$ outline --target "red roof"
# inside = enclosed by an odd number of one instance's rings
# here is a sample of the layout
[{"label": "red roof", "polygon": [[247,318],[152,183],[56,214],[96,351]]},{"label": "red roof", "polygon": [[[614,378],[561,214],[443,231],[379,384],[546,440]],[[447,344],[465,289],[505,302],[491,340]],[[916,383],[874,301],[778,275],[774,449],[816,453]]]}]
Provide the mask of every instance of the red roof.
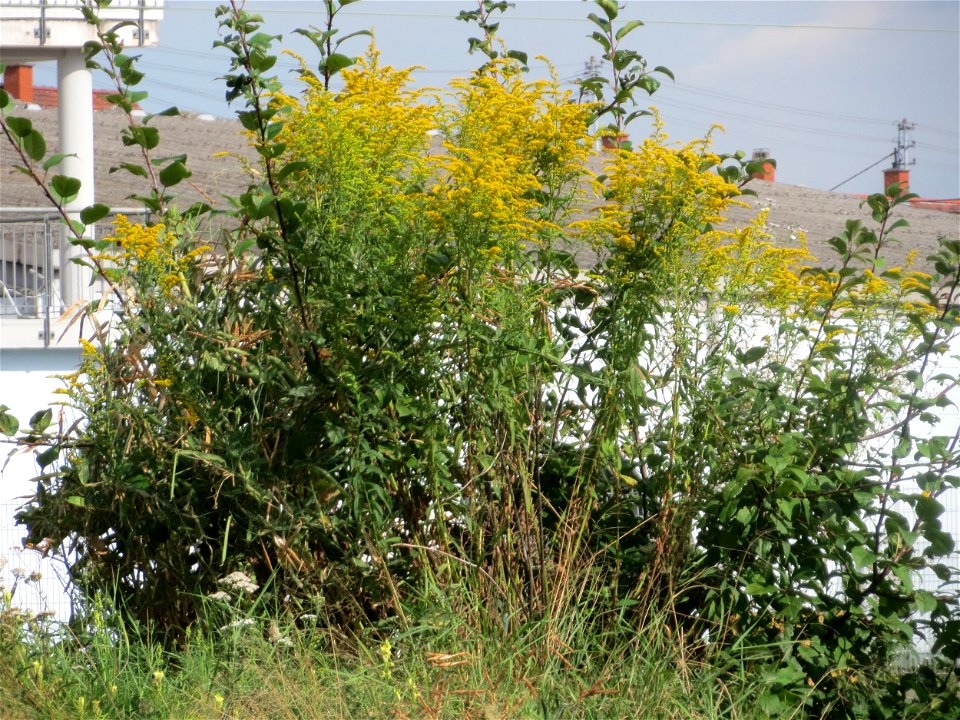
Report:
[{"label": "red roof", "polygon": [[[58,108],[58,92],[56,88],[51,87],[35,86],[33,89],[34,98],[33,103],[43,108]],[[104,90],[93,90],[93,111],[99,111],[106,110],[112,107],[110,103],[106,100],[106,96],[114,93],[114,91]],[[135,104],[134,107],[139,109],[139,106]]]}]

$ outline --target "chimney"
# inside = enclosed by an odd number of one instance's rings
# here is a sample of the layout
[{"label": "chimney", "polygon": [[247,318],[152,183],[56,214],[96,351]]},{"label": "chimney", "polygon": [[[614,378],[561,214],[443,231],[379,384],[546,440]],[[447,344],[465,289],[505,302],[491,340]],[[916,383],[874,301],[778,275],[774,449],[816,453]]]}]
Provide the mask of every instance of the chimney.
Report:
[{"label": "chimney", "polygon": [[910,171],[904,167],[897,167],[895,166],[884,170],[884,193],[892,185],[899,185],[903,192],[909,192]]},{"label": "chimney", "polygon": [[601,136],[601,144],[604,149],[610,150],[621,149],[625,144],[629,142],[629,135],[625,133],[621,133],[617,135],[613,134],[605,135]]},{"label": "chimney", "polygon": [[771,182],[775,182],[775,167],[774,162],[770,160],[770,150],[766,148],[754,149],[751,161],[752,162],[761,164],[761,169],[754,171],[751,175],[752,178]]},{"label": "chimney", "polygon": [[23,102],[30,103],[34,102],[33,70],[32,66],[26,65],[12,65],[5,68],[3,78],[3,86],[7,93],[13,97]]}]

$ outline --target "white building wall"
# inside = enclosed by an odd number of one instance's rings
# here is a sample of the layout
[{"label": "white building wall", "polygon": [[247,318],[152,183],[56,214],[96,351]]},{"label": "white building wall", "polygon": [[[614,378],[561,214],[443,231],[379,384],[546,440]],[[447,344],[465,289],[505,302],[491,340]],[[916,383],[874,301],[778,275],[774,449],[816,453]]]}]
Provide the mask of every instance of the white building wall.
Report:
[{"label": "white building wall", "polygon": [[[58,618],[64,620],[69,617],[70,605],[64,590],[66,575],[63,563],[23,549],[24,528],[15,525],[13,515],[36,486],[29,480],[37,474],[35,451],[19,451],[7,458],[8,446],[1,446],[0,456],[0,548],[0,587],[9,590],[17,583],[14,601],[19,606],[37,611],[48,610],[56,612]],[[0,326],[0,404],[6,404],[24,427],[35,412],[64,399],[53,391],[64,386],[57,376],[74,370],[80,363],[80,350],[74,347],[60,348],[9,348],[13,327],[31,325],[30,321],[5,321]],[[31,573],[39,573],[41,579],[36,582],[27,582]],[[54,406],[54,422],[62,409]]]},{"label": "white building wall", "polygon": [[[13,455],[0,472],[0,567],[0,586],[10,590],[16,574],[41,573],[41,582],[26,584],[20,580],[15,599],[17,605],[38,611],[51,610],[64,620],[69,614],[70,605],[63,588],[64,572],[62,563],[22,549],[23,528],[15,525],[13,516],[25,496],[34,490],[30,480],[37,472],[34,453],[29,451]],[[34,412],[62,400],[54,391],[63,384],[56,376],[73,370],[79,365],[80,351],[77,347],[61,347],[21,349],[6,349],[12,336],[11,327],[23,328],[26,321],[19,320],[0,323],[0,403],[8,405],[24,427]],[[944,530],[952,534],[959,546],[946,562],[956,568],[960,568],[960,488],[945,493],[940,499],[947,509],[942,519]],[[942,410],[940,422],[929,434],[954,435],[960,426],[960,388],[954,388],[950,394],[955,406]],[[960,374],[960,338],[956,338],[950,356],[945,358],[939,369],[955,375]],[[922,584],[927,590],[938,591],[940,582],[930,571],[921,575]],[[915,427],[914,432],[920,434],[921,427]]]}]

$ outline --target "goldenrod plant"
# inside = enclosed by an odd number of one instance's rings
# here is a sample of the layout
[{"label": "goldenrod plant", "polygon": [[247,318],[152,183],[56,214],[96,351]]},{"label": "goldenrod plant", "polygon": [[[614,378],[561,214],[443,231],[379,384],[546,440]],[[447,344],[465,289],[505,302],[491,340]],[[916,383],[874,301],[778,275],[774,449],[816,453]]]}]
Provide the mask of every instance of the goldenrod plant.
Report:
[{"label": "goldenrod plant", "polygon": [[[960,648],[956,570],[941,562],[955,547],[941,525],[941,494],[959,484],[957,438],[928,431],[954,379],[932,372],[959,332],[960,240],[947,237],[926,264],[887,269],[882,256],[902,225],[895,212],[911,196],[896,189],[866,199],[866,219],[849,221],[831,242],[837,257],[820,259],[768,230],[764,213],[737,229],[724,220],[748,189],[752,163],[713,151],[714,136],[673,144],[656,110],[641,102],[669,73],[623,45],[638,23],[618,24],[619,6],[597,0],[593,35],[615,70],[607,82],[589,77],[578,95],[562,88],[546,62],[500,45],[492,15],[508,5],[484,1],[461,18],[479,24],[484,65],[446,88],[415,89],[414,71],[384,66],[374,43],[358,58],[343,54],[333,19],[345,1],[328,0],[326,28],[306,30],[321,60],[300,59],[306,92],[293,96],[271,73],[278,41],[239,3],[218,8],[228,60],[226,86],[259,162],[245,191],[214,222],[206,204],[178,210],[174,187],[189,175],[189,158],[152,160],[157,131],[132,119],[124,141],[141,147],[146,164],[124,166],[146,184],[138,196],[153,219],[140,225],[118,216],[111,235],[91,243],[74,227],[96,271],[110,281],[117,312],[105,318],[101,302],[85,308],[82,366],[64,379],[65,400],[83,421],[63,428],[43,409],[18,433],[19,420],[0,407],[3,434],[41,448],[36,492],[19,514],[32,542],[69,547],[71,578],[88,613],[109,598],[103,619],[126,629],[93,633],[103,653],[128,630],[145,637],[142,684],[113,708],[164,707],[179,679],[176,660],[150,665],[147,659],[230,631],[232,659],[269,650],[304,657],[304,618],[325,652],[344,652],[368,670],[390,717],[677,716],[677,706],[640,692],[734,686],[687,715],[701,717],[948,717]],[[1,91],[2,125],[26,171],[39,181],[57,161]],[[90,59],[115,79],[120,108],[142,99],[135,62],[103,27]],[[655,119],[651,136],[598,153],[592,125],[606,116],[617,134],[644,113]],[[503,689],[472,708],[445,685],[454,667],[456,679]],[[920,635],[930,643],[934,657],[917,671],[904,660]],[[203,708],[228,713],[230,688],[210,684]],[[915,585],[915,572],[928,568],[944,583],[937,591]],[[72,182],[55,178],[46,196],[61,207]],[[80,614],[72,631],[90,639],[90,616]],[[90,223],[109,211],[96,205],[82,215]],[[547,68],[545,81],[529,78],[536,62]],[[106,685],[96,698],[102,710],[111,699]]]}]

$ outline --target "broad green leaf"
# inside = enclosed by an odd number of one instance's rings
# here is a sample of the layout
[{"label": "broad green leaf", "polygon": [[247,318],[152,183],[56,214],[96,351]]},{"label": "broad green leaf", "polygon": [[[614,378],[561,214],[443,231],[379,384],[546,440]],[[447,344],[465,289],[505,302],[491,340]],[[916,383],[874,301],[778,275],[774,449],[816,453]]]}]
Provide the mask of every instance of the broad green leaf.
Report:
[{"label": "broad green leaf", "polygon": [[85,501],[83,497],[75,495],[67,497],[67,502],[72,505],[79,507],[85,507]]},{"label": "broad green leaf", "polygon": [[633,30],[636,28],[645,25],[641,20],[633,20],[628,22],[616,32],[615,38],[619,41]]},{"label": "broad green leaf", "polygon": [[166,187],[171,187],[179,183],[183,180],[191,176],[192,172],[180,161],[175,161],[160,171],[159,176],[160,182]]},{"label": "broad green leaf", "polygon": [[55,445],[48,448],[42,452],[37,454],[36,460],[40,468],[44,469],[56,461],[60,455],[60,446]]},{"label": "broad green leaf", "polygon": [[47,409],[38,411],[32,416],[29,422],[32,431],[36,433],[42,433],[50,426],[52,419],[52,409],[48,408]]},{"label": "broad green leaf", "polygon": [[653,70],[653,72],[657,72],[667,76],[672,80],[676,80],[675,79],[673,72],[664,66],[656,66]]},{"label": "broad green leaf", "polygon": [[29,119],[20,117],[9,117],[4,120],[7,126],[16,138],[22,139],[28,136],[33,130],[32,122]]},{"label": "broad green leaf", "polygon": [[180,112],[178,108],[174,106],[171,106],[159,112],[146,115],[142,121],[144,125],[148,124],[153,118],[160,117],[166,117],[179,116]]},{"label": "broad green leaf", "polygon": [[929,495],[923,494],[917,500],[915,510],[918,516],[923,522],[931,523],[935,521],[944,513],[945,509],[941,503]]},{"label": "broad green leaf", "polygon": [[321,64],[321,70],[330,75],[337,74],[342,70],[353,65],[356,61],[355,58],[339,53],[333,53],[324,60]]},{"label": "broad green leaf", "polygon": [[32,130],[27,136],[22,139],[23,148],[29,158],[35,162],[42,161],[46,153],[46,143],[42,134],[36,130]]},{"label": "broad green leaf", "polygon": [[136,176],[145,178],[149,177],[147,170],[143,167],[134,163],[124,162],[117,166],[111,167],[109,171],[111,174],[122,169]]},{"label": "broad green leaf", "polygon": [[66,204],[76,198],[81,187],[81,182],[79,179],[62,175],[55,175],[50,182],[50,188],[51,192],[60,203]]},{"label": "broad green leaf", "polygon": [[277,175],[277,181],[281,182],[293,173],[301,172],[309,169],[310,165],[307,161],[295,161],[285,164],[280,170]]},{"label": "broad green leaf", "polygon": [[81,221],[86,225],[90,225],[100,220],[108,215],[111,210],[109,206],[102,204],[94,204],[83,209],[80,214]]},{"label": "broad green leaf", "polygon": [[915,601],[918,612],[927,613],[933,612],[937,608],[938,602],[935,596],[930,592],[923,590],[918,590],[915,595]]},{"label": "broad green leaf", "polygon": [[125,128],[121,134],[121,141],[126,146],[140,146],[148,150],[153,149],[159,145],[160,139],[159,131],[153,127],[142,125],[136,125]]},{"label": "broad green leaf", "polygon": [[855,546],[851,551],[851,557],[856,568],[867,568],[872,567],[878,556],[872,551],[864,546]]},{"label": "broad green leaf", "polygon": [[946,556],[953,552],[955,545],[954,539],[950,533],[945,532],[936,525],[924,525],[921,529],[922,536],[929,542],[929,546],[925,548],[923,554],[930,558]]},{"label": "broad green leaf", "polygon": [[765,346],[755,346],[746,351],[741,353],[737,353],[737,358],[742,364],[747,365],[754,363],[761,359],[767,352],[768,348]]},{"label": "broad green leaf", "polygon": [[595,0],[595,2],[603,11],[611,22],[613,20],[618,16],[619,11],[619,7],[616,0]]},{"label": "broad green leaf", "polygon": [[10,437],[14,436],[17,432],[19,428],[19,422],[15,416],[7,412],[8,408],[5,406],[0,406],[0,433],[3,433],[5,436]]},{"label": "broad green leaf", "polygon": [[55,153],[48,158],[42,165],[43,171],[48,171],[52,168],[58,165],[67,157],[75,157],[75,154]]}]

